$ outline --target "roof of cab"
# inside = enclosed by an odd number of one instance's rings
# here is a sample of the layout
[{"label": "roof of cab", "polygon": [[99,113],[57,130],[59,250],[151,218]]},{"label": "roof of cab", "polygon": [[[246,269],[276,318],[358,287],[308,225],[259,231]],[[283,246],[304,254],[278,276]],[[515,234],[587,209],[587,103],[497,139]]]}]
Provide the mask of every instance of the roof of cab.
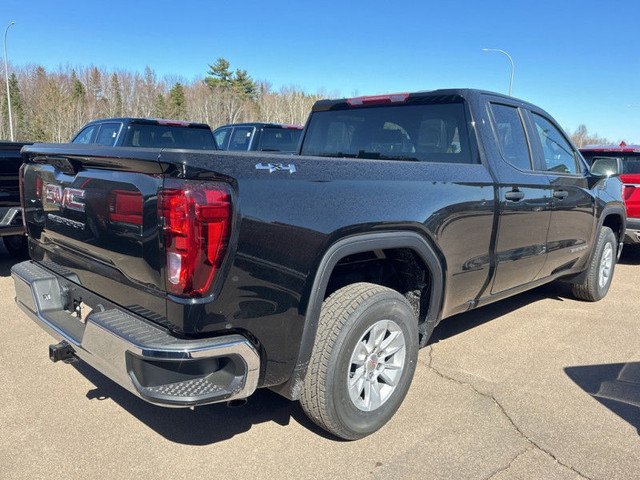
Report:
[{"label": "roof of cab", "polygon": [[203,128],[210,129],[209,125],[204,123],[193,122],[171,119],[148,118],[136,117],[115,117],[111,118],[107,118],[99,119],[88,122],[85,126],[104,123],[117,122],[132,124],[155,124],[171,126],[179,126],[193,128]]},{"label": "roof of cab", "polygon": [[260,127],[273,128],[296,129],[300,130],[304,128],[302,125],[290,124],[285,123],[267,122],[245,122],[243,123],[227,124],[220,126],[215,129],[216,130],[223,128],[238,127],[254,127],[258,128]]},{"label": "roof of cab", "polygon": [[398,93],[378,95],[336,99],[319,100],[313,106],[312,111],[323,111],[335,109],[345,109],[353,107],[362,107],[387,104],[388,105],[418,103],[427,98],[439,101],[450,101],[455,98],[463,98],[467,99],[481,95],[489,95],[495,97],[499,97],[511,102],[515,102],[539,109],[539,107],[517,98],[495,92],[477,89],[465,88],[454,88],[452,89],[442,89],[427,91],[421,91],[406,93]]}]

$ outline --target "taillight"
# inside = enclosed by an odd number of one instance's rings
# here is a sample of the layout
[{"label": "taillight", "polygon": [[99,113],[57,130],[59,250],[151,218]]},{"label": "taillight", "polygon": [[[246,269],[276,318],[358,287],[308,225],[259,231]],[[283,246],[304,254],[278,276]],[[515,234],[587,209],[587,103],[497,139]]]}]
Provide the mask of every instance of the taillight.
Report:
[{"label": "taillight", "polygon": [[42,180],[40,176],[39,175],[36,179],[36,190],[35,195],[37,199],[41,199],[42,189]]},{"label": "taillight", "polygon": [[142,219],[143,213],[143,200],[142,193],[137,191],[115,190],[109,193],[108,205],[109,213],[109,220],[115,222],[121,222],[140,226],[144,223]]},{"label": "taillight", "polygon": [[391,94],[372,96],[368,96],[356,97],[347,99],[347,104],[353,107],[355,106],[378,105],[384,104],[405,103],[409,97],[409,93],[402,93],[398,94]]},{"label": "taillight", "polygon": [[[19,169],[19,190],[21,206],[22,221],[25,232],[27,230],[25,205],[24,194],[23,179],[24,181],[24,169],[26,165],[22,164]],[[40,180],[40,177],[37,178]]]},{"label": "taillight", "polygon": [[628,201],[630,199],[634,192],[636,187],[633,185],[623,185],[623,197],[624,201]]},{"label": "taillight", "polygon": [[197,297],[205,296],[209,290],[216,272],[224,259],[230,235],[232,215],[230,187],[226,184],[187,180],[167,179],[158,199],[159,215],[163,221],[166,258],[166,281],[168,293]]}]

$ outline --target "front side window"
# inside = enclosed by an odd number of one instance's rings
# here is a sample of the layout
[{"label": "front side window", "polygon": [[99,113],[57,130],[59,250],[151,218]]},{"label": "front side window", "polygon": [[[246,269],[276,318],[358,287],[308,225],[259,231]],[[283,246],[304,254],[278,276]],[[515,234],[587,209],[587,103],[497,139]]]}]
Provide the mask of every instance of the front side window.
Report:
[{"label": "front side window", "polygon": [[522,121],[517,108],[510,106],[491,103],[491,110],[493,114],[495,127],[495,131],[503,158],[512,165],[522,170],[531,170],[531,157]]},{"label": "front side window", "polygon": [[220,129],[215,131],[213,135],[214,135],[215,141],[219,149],[223,150],[227,150],[227,143],[229,139],[229,134],[231,130],[230,128]]},{"label": "front side window", "polygon": [[558,173],[576,174],[578,171],[575,153],[563,134],[550,122],[540,115],[533,113],[533,118],[538,136],[542,145],[544,156],[546,171]]},{"label": "front side window", "polygon": [[97,137],[95,143],[106,146],[114,146],[115,144],[116,138],[121,126],[121,123],[104,123],[101,127]]},{"label": "front side window", "polygon": [[383,106],[340,109],[314,112],[311,117],[301,153],[307,155],[358,158],[403,160],[449,163],[478,163],[478,158],[473,153],[470,145],[464,104],[460,101],[451,103],[413,104],[398,106]]},{"label": "front side window", "polygon": [[92,125],[85,128],[73,139],[72,143],[77,144],[88,144],[92,143],[97,127],[96,125]]}]

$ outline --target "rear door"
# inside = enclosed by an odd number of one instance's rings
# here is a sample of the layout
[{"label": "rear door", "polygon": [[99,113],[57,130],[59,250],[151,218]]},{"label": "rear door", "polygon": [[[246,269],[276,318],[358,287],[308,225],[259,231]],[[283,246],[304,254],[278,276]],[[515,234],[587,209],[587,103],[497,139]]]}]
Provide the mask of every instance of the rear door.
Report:
[{"label": "rear door", "polygon": [[494,142],[498,147],[500,158],[494,162],[498,179],[499,217],[496,244],[496,269],[490,294],[496,294],[532,281],[538,277],[546,258],[547,231],[551,217],[551,189],[548,178],[544,173],[537,172],[533,167],[532,148],[524,125],[523,110],[516,104],[510,104],[501,98],[487,103],[494,136]]},{"label": "rear door", "polygon": [[558,273],[571,268],[589,254],[592,249],[591,243],[594,238],[595,218],[595,197],[589,187],[587,178],[588,170],[580,155],[560,128],[544,112],[528,112],[530,121],[528,123],[533,144],[537,170],[548,177],[551,186],[553,207],[547,242],[547,262],[540,276],[546,276]]}]

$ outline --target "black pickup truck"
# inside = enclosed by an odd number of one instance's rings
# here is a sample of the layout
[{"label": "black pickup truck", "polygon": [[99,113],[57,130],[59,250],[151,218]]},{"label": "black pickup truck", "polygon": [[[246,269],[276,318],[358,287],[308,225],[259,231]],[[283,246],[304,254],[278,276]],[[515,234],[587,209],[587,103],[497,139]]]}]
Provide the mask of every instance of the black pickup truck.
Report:
[{"label": "black pickup truck", "polygon": [[21,148],[28,143],[0,141],[0,235],[9,254],[15,258],[22,259],[27,256],[27,242],[22,217],[19,186],[19,169],[22,163]]},{"label": "black pickup truck", "polygon": [[304,126],[288,124],[251,122],[253,123],[243,123],[223,125],[215,129],[213,133],[218,149],[222,150],[275,152],[292,153],[296,151]]},{"label": "black pickup truck", "polygon": [[40,144],[24,148],[23,191],[31,260],[13,266],[17,305],[61,343],[49,347],[51,360],[84,360],[134,394],[158,406],[193,406],[245,398],[264,386],[300,403],[313,421],[338,437],[354,440],[376,431],[392,417],[406,395],[415,370],[419,346],[425,346],[438,321],[558,279],[572,283],[575,295],[591,302],[607,295],[627,222],[618,177],[605,174],[620,165],[589,166],[549,114],[531,104],[494,93],[459,89],[316,102],[307,123],[298,155],[288,156],[250,153],[116,148]]}]

